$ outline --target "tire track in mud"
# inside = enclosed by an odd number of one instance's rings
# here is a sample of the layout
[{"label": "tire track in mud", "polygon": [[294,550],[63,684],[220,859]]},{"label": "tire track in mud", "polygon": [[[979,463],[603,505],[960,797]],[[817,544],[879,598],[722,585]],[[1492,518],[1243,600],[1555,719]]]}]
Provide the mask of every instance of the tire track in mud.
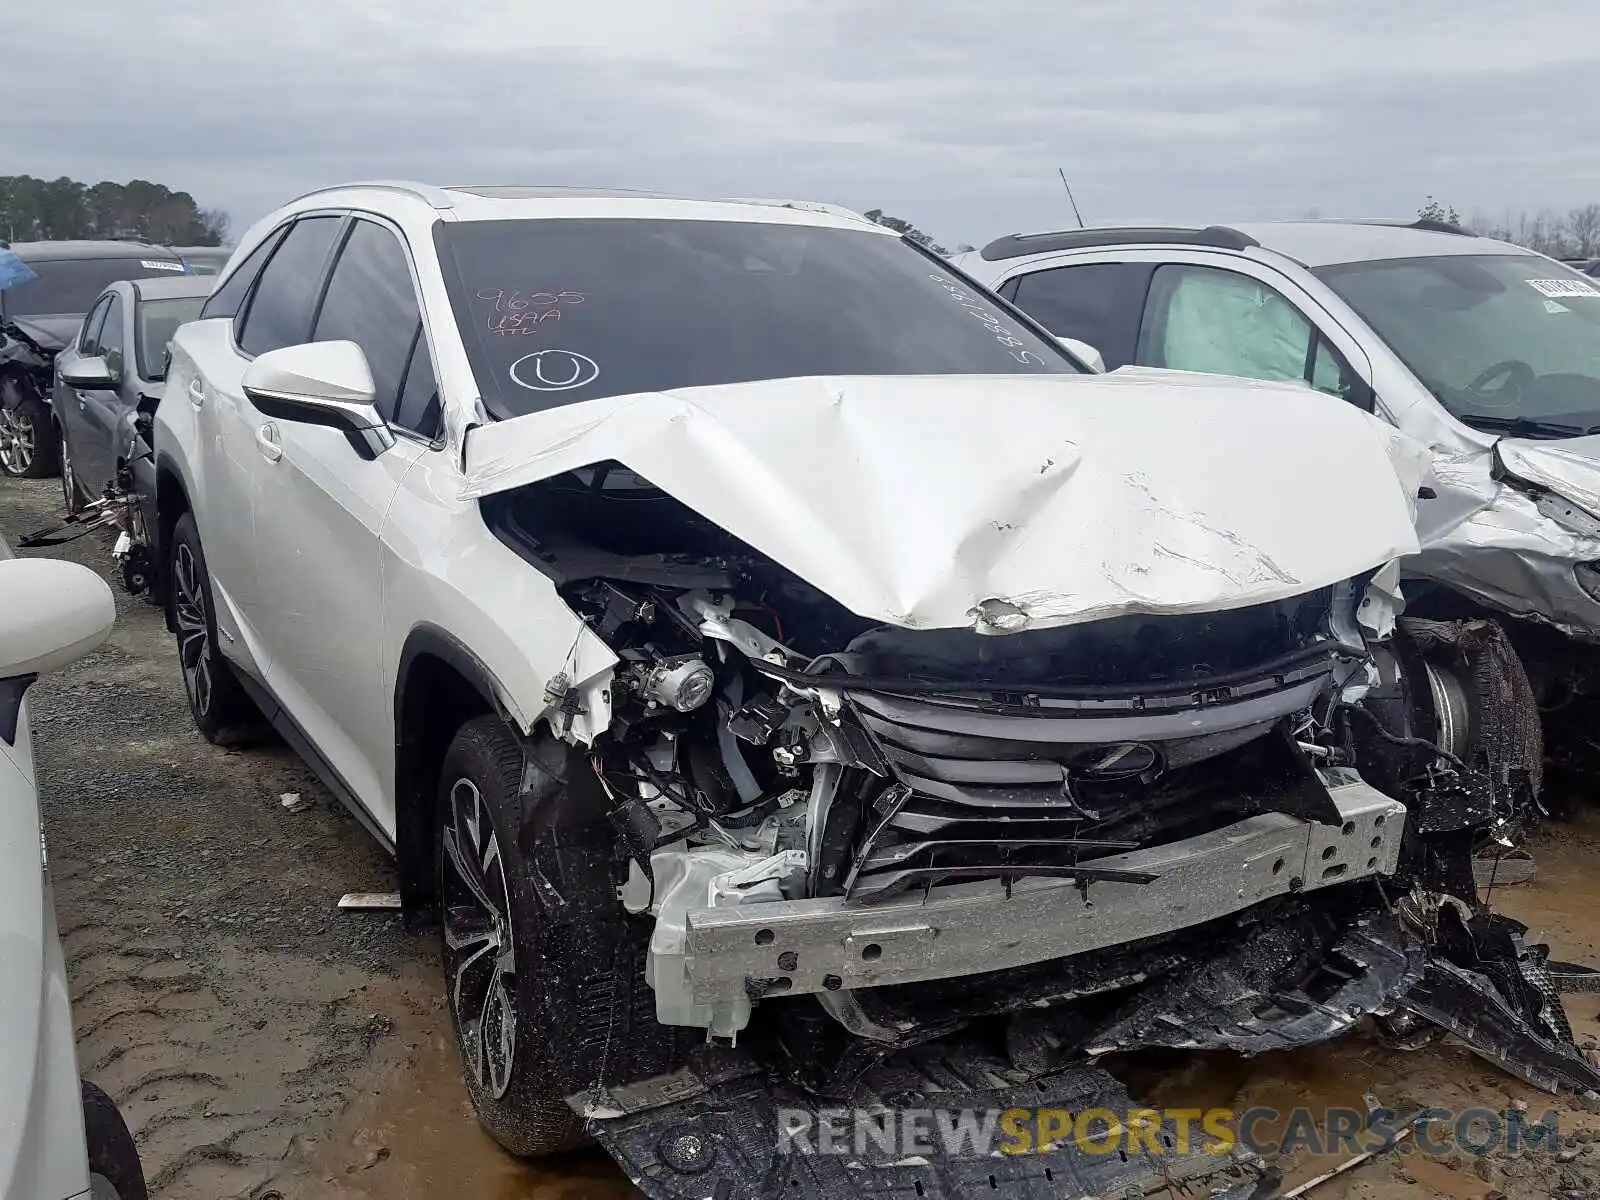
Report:
[{"label": "tire track in mud", "polygon": [[[402,934],[392,914],[339,914],[333,905],[343,891],[393,888],[388,859],[281,744],[229,752],[205,744],[192,727],[170,638],[156,609],[115,589],[119,624],[106,645],[65,672],[42,678],[29,694],[36,764],[58,919],[74,1002],[80,1070],[115,1098],[136,1137],[153,1196],[168,1200],[253,1197],[322,1138],[368,1081],[393,1034],[396,1016],[431,1008],[434,997],[420,993],[431,944]],[[59,484],[0,481],[0,529],[10,541],[54,521]],[[47,553],[84,563],[110,576],[109,537],[97,532]],[[290,815],[278,798],[291,790],[316,800],[312,808]]]}]

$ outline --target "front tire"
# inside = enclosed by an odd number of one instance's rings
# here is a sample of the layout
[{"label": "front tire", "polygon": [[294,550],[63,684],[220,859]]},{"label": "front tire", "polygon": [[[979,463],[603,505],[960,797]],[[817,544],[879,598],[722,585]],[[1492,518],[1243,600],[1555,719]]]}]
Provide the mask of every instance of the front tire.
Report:
[{"label": "front tire", "polygon": [[60,445],[48,406],[28,387],[12,377],[0,382],[0,473],[21,478],[45,478],[55,474],[59,467]]},{"label": "front tire", "polygon": [[82,512],[87,503],[87,499],[76,477],[69,439],[64,429],[55,426],[60,448],[60,471],[65,515],[69,518],[74,518]]},{"label": "front tire", "polygon": [[174,622],[185,691],[195,725],[208,742],[223,746],[236,745],[257,735],[263,719],[241,687],[218,644],[212,591],[200,541],[192,513],[184,513],[174,528],[169,564]]},{"label": "front tire", "polygon": [[107,1094],[94,1084],[84,1081],[81,1085],[86,1140],[91,1178],[90,1200],[148,1200],[147,1186],[134,1140],[115,1104]]},{"label": "front tire", "polygon": [[675,1070],[700,1037],[655,1023],[653,995],[642,974],[651,921],[630,916],[617,901],[615,838],[600,805],[578,803],[569,781],[592,778],[581,755],[548,737],[527,751],[499,718],[485,715],[462,725],[445,756],[436,820],[444,965],[448,1000],[470,1097],[484,1129],[514,1155],[532,1157],[572,1150],[586,1141],[583,1124],[565,1099],[599,1084],[635,1081]]}]

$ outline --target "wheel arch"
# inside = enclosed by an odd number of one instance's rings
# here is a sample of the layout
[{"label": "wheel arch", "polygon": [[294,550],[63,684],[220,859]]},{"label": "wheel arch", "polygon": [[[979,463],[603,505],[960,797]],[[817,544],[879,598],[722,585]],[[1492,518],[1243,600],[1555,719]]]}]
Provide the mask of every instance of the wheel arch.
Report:
[{"label": "wheel arch", "polygon": [[396,673],[394,695],[395,745],[395,840],[402,906],[408,920],[414,920],[433,906],[436,891],[434,810],[444,757],[458,729],[471,718],[491,713],[508,718],[498,698],[502,690],[491,669],[469,648],[450,632],[429,623],[413,628],[403,644]]},{"label": "wheel arch", "polygon": [[171,601],[171,589],[165,586],[165,548],[170,546],[177,523],[192,507],[182,475],[176,463],[169,454],[158,457],[156,468],[156,521],[149,553],[153,570],[161,587],[164,616],[169,632],[177,632]]}]

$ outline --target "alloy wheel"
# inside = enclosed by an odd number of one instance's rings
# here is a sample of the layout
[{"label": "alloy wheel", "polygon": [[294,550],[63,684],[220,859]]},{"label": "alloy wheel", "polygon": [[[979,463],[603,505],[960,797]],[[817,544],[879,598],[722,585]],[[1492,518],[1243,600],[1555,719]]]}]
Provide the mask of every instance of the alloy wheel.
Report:
[{"label": "alloy wheel", "polygon": [[174,554],[173,602],[180,660],[186,691],[197,715],[204,717],[209,714],[213,693],[206,601],[200,568],[190,547],[180,542]]},{"label": "alloy wheel", "polygon": [[461,778],[451,787],[449,822],[442,835],[446,866],[442,878],[445,955],[445,966],[467,1066],[477,1084],[501,1100],[509,1089],[516,1047],[515,978],[515,944],[510,911],[509,886],[497,836],[481,792],[470,779]]},{"label": "alloy wheel", "polygon": [[77,508],[77,494],[69,441],[63,436],[61,440],[61,475],[65,508],[68,515],[74,514]]},{"label": "alloy wheel", "polygon": [[7,473],[20,476],[26,473],[32,465],[36,451],[36,433],[33,420],[14,409],[0,411],[0,464]]}]

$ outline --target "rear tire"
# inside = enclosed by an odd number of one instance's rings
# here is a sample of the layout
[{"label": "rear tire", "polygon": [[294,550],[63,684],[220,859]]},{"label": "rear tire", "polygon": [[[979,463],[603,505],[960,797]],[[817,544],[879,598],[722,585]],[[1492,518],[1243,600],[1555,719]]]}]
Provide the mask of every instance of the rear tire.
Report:
[{"label": "rear tire", "polygon": [[60,445],[48,405],[34,393],[33,388],[11,377],[0,382],[0,473],[21,478],[48,478],[59,470]]},{"label": "rear tire", "polygon": [[58,437],[60,449],[60,465],[65,515],[72,519],[82,512],[88,501],[76,477],[69,439],[64,429],[54,425]]},{"label": "rear tire", "polygon": [[444,966],[448,1001],[470,1097],[483,1128],[511,1153],[527,1157],[570,1151],[586,1141],[583,1123],[565,1100],[600,1083],[628,1082],[674,1071],[704,1035],[655,1023],[653,994],[643,975],[651,921],[629,915],[617,900],[615,838],[602,808],[574,795],[568,781],[591,776],[581,755],[548,737],[526,752],[502,721],[491,715],[470,720],[457,732],[443,763],[436,821]]},{"label": "rear tire", "polygon": [[171,601],[184,686],[194,724],[207,741],[220,746],[236,745],[255,739],[262,733],[263,718],[240,685],[218,644],[212,591],[193,514],[185,512],[174,528],[170,559]]},{"label": "rear tire", "polygon": [[134,1140],[115,1104],[107,1094],[94,1084],[84,1081],[81,1085],[86,1140],[91,1178],[90,1200],[148,1200],[147,1186]]}]

